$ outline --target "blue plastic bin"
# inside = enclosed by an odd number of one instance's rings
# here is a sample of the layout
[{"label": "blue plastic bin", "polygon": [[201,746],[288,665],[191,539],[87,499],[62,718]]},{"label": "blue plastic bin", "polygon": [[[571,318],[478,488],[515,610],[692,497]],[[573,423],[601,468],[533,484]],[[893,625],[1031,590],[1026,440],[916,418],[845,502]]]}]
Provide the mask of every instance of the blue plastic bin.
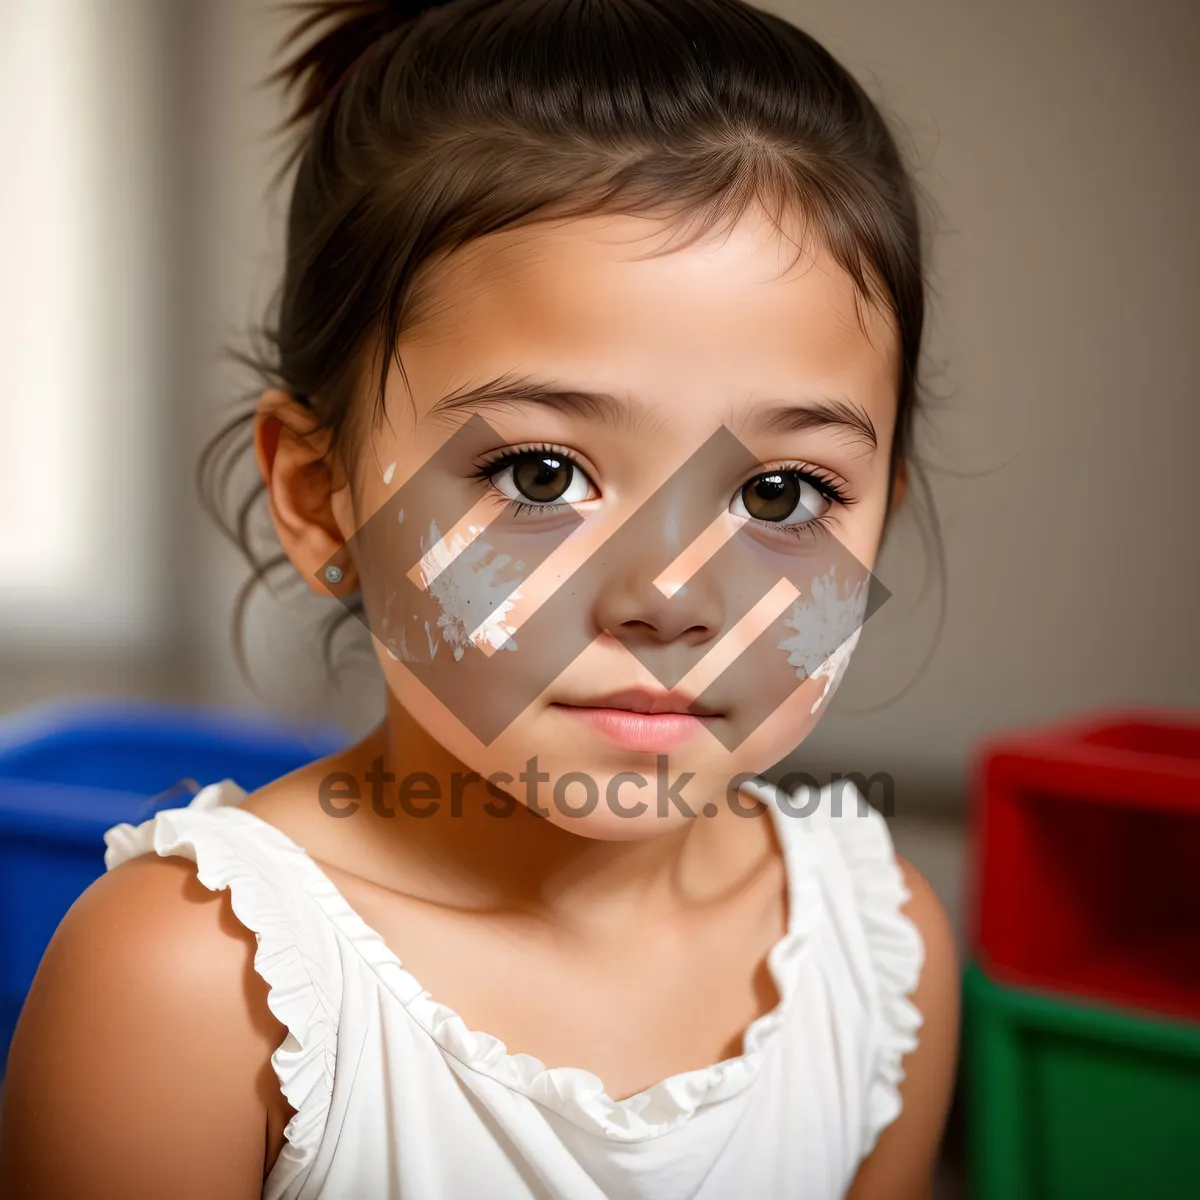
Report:
[{"label": "blue plastic bin", "polygon": [[1,1076],[18,1014],[42,956],[59,922],[77,897],[104,872],[103,832],[118,822],[138,823],[160,809],[188,804],[196,788],[230,778],[249,791],[346,745],[348,737],[331,729],[287,723],[258,714],[119,703],[93,702],[37,708],[0,720],[0,1072]]}]

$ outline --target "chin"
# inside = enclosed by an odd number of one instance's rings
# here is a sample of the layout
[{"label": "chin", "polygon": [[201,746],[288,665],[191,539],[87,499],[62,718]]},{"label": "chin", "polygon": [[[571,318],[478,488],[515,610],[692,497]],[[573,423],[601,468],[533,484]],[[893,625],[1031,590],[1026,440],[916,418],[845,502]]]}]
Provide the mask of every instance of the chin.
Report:
[{"label": "chin", "polygon": [[691,819],[675,809],[663,817],[658,814],[652,801],[647,802],[647,812],[636,816],[623,816],[612,811],[602,802],[587,815],[568,815],[552,803],[541,806],[547,814],[546,819],[559,828],[574,835],[596,841],[611,842],[647,841],[677,831],[689,823]]},{"label": "chin", "polygon": [[739,777],[751,776],[770,765],[733,759],[715,739],[707,737],[667,753],[629,752],[583,739],[570,742],[560,735],[555,743],[546,737],[515,738],[500,747],[507,765],[501,768],[514,779],[504,789],[517,800],[562,829],[598,840],[643,840],[675,831],[691,820],[717,817],[724,806],[737,804]]}]

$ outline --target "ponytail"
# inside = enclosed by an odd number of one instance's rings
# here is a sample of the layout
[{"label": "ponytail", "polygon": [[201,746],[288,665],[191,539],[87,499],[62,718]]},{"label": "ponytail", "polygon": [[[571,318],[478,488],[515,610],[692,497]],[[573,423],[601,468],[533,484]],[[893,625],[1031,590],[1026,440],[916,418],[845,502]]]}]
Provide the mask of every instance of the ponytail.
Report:
[{"label": "ponytail", "polygon": [[368,53],[388,43],[426,11],[444,7],[453,0],[324,0],[305,0],[291,6],[299,17],[280,50],[284,50],[299,43],[308,43],[267,77],[269,83],[283,85],[284,91],[295,96],[286,124],[287,128],[303,125],[335,94],[352,68]]}]

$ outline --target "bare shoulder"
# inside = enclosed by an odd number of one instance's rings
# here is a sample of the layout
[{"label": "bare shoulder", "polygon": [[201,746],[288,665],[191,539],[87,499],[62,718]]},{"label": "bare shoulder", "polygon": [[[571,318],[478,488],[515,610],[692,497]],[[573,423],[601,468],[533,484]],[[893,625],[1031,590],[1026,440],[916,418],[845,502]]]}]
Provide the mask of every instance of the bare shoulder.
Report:
[{"label": "bare shoulder", "polygon": [[269,1058],[286,1033],[266,1007],[266,986],[253,970],[255,936],[237,921],[226,892],[212,892],[198,881],[191,861],[150,855],[130,861],[97,880],[69,910],[45,954],[20,1019],[10,1054],[0,1148],[0,1191],[33,1196],[195,1196],[258,1197],[269,1150],[269,1121],[278,1091]]},{"label": "bare shoulder", "polygon": [[957,1000],[959,986],[957,954],[953,931],[943,903],[929,883],[909,861],[898,856],[897,862],[910,897],[902,910],[920,931],[924,945],[924,964],[914,999],[917,1003],[922,998],[935,1004],[949,1000]]},{"label": "bare shoulder", "polygon": [[958,1050],[961,984],[960,968],[954,933],[942,901],[926,879],[906,860],[899,857],[898,862],[911,898],[902,909],[922,934],[924,957],[920,977],[911,999],[923,1018],[919,1046],[905,1063],[906,1074],[915,1078],[911,1088],[917,1104],[928,1103],[936,1107],[944,1091],[947,1104]]},{"label": "bare shoulder", "polygon": [[904,1080],[900,1086],[902,1106],[899,1117],[883,1131],[873,1151],[861,1166],[847,1200],[929,1200],[934,1167],[952,1094],[958,1052],[960,977],[954,934],[944,906],[931,885],[905,858],[897,859],[909,897],[902,910],[918,929],[925,949],[920,978],[910,998],[923,1017],[917,1047],[903,1059]]}]

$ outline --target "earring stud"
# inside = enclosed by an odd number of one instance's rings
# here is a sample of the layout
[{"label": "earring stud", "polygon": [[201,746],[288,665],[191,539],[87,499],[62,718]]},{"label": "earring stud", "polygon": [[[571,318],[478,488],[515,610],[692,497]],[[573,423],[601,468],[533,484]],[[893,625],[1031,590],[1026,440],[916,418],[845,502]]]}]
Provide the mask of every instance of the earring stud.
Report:
[{"label": "earring stud", "polygon": [[343,580],[344,576],[342,569],[336,566],[328,566],[325,570],[325,577],[330,584],[338,584]]}]

